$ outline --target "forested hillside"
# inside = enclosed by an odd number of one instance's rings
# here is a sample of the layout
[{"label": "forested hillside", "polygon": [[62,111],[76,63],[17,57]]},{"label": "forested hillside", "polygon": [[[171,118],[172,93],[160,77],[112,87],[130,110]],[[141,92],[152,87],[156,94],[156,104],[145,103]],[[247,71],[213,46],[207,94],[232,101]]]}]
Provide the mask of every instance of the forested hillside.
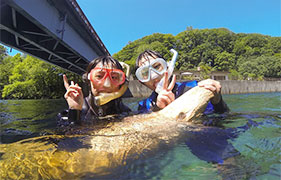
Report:
[{"label": "forested hillside", "polygon": [[8,56],[4,47],[0,46],[1,50],[0,59],[0,97],[5,98],[29,99],[50,98],[63,98],[65,91],[61,74],[66,74],[69,79],[74,80],[78,83],[81,82],[81,77],[77,75],[50,64],[38,59],[28,55],[22,55],[18,54],[14,56]]},{"label": "forested hillside", "polygon": [[[244,34],[242,33],[236,34],[224,28],[216,29],[193,29],[189,26],[186,31],[182,32],[175,36],[168,34],[162,34],[156,33],[128,43],[122,50],[113,55],[118,61],[124,61],[134,67],[135,61],[139,53],[147,49],[159,51],[168,61],[172,55],[168,50],[172,48],[177,49],[179,56],[176,65],[176,70],[195,70],[198,66],[208,71],[214,70],[219,71],[229,71],[232,79],[245,79],[262,80],[265,78],[281,78],[281,37],[272,37],[259,34]],[[66,73],[68,77],[76,82],[81,83],[81,77],[60,68],[28,55],[22,55],[18,54],[14,56],[7,55],[6,49],[0,45],[0,97],[5,98],[30,98],[34,99],[39,98],[62,98],[65,91],[61,74]]]},{"label": "forested hillside", "polygon": [[138,54],[147,49],[159,51],[168,61],[172,56],[168,49],[173,48],[178,51],[179,55],[176,66],[176,70],[194,70],[199,66],[218,71],[227,71],[231,72],[231,75],[237,79],[256,79],[261,80],[266,77],[279,78],[281,77],[281,37],[274,37],[258,34],[246,34],[242,33],[236,34],[224,28],[216,29],[193,29],[189,27],[184,31],[175,36],[168,34],[161,34],[157,33],[144,37],[133,42],[129,42],[122,50],[112,56],[121,61],[124,61],[133,67]]}]

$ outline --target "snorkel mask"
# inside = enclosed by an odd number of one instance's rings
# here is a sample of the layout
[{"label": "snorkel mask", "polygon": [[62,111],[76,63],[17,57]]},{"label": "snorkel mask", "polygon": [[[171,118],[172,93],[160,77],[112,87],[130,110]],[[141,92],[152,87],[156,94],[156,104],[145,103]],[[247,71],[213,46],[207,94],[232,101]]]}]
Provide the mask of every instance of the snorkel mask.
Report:
[{"label": "snorkel mask", "polygon": [[126,81],[125,83],[126,77],[128,77],[130,73],[130,66],[123,62],[120,62],[121,66],[122,64],[123,69],[126,69],[126,75],[125,74],[124,72],[118,69],[95,68],[91,70],[91,71],[88,75],[88,79],[94,83],[99,82],[107,83],[105,82],[108,81],[108,78],[112,84],[117,85],[122,85],[120,89],[116,92],[108,93],[99,93],[99,95],[97,96],[95,96],[94,101],[97,106],[100,106],[105,104],[112,100],[116,99],[122,96],[126,91],[128,87],[128,83]]},{"label": "snorkel mask", "polygon": [[163,74],[167,69],[167,64],[165,60],[161,58],[157,58],[151,61],[147,61],[145,65],[138,68],[136,72],[136,77],[137,77],[139,81],[143,82],[147,82],[153,79],[155,79]]},{"label": "snorkel mask", "polygon": [[[148,82],[151,80],[155,79],[160,76],[164,74],[164,72],[168,71],[168,80],[169,79],[173,73],[174,68],[175,64],[178,54],[174,49],[172,49],[169,51],[173,53],[173,55],[172,59],[169,63],[169,65],[166,64],[168,63],[163,59],[161,58],[157,58],[151,61],[152,62],[147,61],[145,65],[138,68],[136,72],[136,76],[140,82]],[[158,84],[155,91],[158,93],[163,89],[164,79],[164,77],[163,77]],[[168,70],[167,69],[167,65],[168,67]]]},{"label": "snorkel mask", "polygon": [[93,69],[92,69],[89,74],[89,80],[90,80],[94,83],[103,83],[105,86],[108,85],[108,79],[113,85],[118,86],[124,83],[125,79],[125,74],[122,70],[118,69],[113,69],[101,68],[97,67]]}]

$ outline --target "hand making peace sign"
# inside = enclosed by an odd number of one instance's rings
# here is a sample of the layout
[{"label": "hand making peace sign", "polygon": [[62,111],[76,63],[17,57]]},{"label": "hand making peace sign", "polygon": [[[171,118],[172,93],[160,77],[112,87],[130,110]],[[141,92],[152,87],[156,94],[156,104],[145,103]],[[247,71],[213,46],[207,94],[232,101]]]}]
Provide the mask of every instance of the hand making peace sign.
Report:
[{"label": "hand making peace sign", "polygon": [[69,106],[69,109],[73,109],[82,110],[83,103],[84,99],[82,91],[82,88],[76,83],[75,85],[73,81],[71,81],[71,85],[69,85],[68,80],[66,76],[67,75],[63,75],[63,77],[64,85],[67,91],[66,92],[64,96]]},{"label": "hand making peace sign", "polygon": [[168,77],[168,72],[165,72],[164,75],[164,80],[163,89],[161,91],[158,95],[156,105],[160,108],[162,109],[175,100],[175,96],[171,89],[173,89],[176,82],[176,77],[174,74],[171,82],[168,87],[169,80]]}]

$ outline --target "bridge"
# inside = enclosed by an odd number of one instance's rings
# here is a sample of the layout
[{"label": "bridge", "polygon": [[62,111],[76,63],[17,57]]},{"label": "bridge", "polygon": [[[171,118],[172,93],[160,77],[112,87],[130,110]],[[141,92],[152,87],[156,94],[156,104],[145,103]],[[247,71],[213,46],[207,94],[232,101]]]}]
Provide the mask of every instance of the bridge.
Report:
[{"label": "bridge", "polygon": [[78,74],[83,74],[89,62],[96,57],[110,54],[90,23],[79,6],[76,0],[0,0],[0,40],[3,44],[36,57],[43,60]]}]

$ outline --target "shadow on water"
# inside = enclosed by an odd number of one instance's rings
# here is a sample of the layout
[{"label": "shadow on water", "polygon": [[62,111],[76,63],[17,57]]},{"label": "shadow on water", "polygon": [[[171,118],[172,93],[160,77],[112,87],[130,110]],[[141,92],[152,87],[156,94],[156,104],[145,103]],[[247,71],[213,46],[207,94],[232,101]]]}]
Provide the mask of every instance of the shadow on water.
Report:
[{"label": "shadow on water", "polygon": [[[169,145],[161,144],[157,151],[153,152],[146,152],[139,154],[139,158],[132,160],[128,159],[124,165],[111,170],[111,174],[103,175],[94,174],[90,172],[79,175],[76,174],[77,179],[197,179],[280,179],[280,160],[281,138],[280,134],[281,130],[281,108],[280,102],[281,93],[261,93],[257,94],[224,95],[224,99],[229,106],[232,112],[226,116],[211,115],[202,120],[202,123],[206,125],[199,131],[190,127],[186,129],[184,135],[177,144]],[[11,101],[0,101],[1,144],[5,144],[14,142],[31,137],[39,136],[47,134],[54,134],[56,125],[56,114],[66,108],[65,100],[29,100]],[[51,149],[55,147],[57,153],[63,151],[67,151],[70,159],[72,153],[82,149],[88,149],[90,146],[78,138],[65,138],[61,140],[40,138],[37,142],[25,142],[39,144],[38,147],[49,151]],[[123,100],[135,111],[137,107],[137,99],[132,98]],[[1,152],[0,156],[4,157],[3,152]],[[72,177],[70,173],[67,177]],[[49,146],[52,144],[56,146]]]}]

